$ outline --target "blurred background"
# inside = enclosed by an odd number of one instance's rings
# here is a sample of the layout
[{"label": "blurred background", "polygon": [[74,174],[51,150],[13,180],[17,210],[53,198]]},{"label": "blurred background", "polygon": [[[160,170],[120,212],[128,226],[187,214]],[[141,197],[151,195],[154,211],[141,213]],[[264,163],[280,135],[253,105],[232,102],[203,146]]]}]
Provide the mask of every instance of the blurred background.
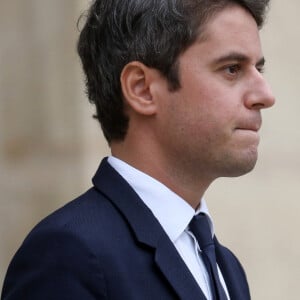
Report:
[{"label": "blurred background", "polygon": [[[101,158],[109,153],[99,126],[92,118],[93,108],[86,99],[80,63],[75,50],[78,33],[76,23],[79,16],[88,6],[88,0],[0,0],[0,7],[0,290],[10,260],[28,232],[42,218],[83,192],[91,186],[90,180],[97,168]],[[281,1],[273,0],[266,26],[262,31],[262,42],[267,62],[265,75],[273,89],[277,102],[273,108],[264,112],[264,124],[261,133],[260,155],[256,169],[248,175],[233,179],[219,179],[209,189],[206,198],[215,221],[219,239],[233,250],[241,260],[247,272],[253,299],[260,300],[299,299],[300,259],[300,239],[298,231],[300,223],[300,129],[300,28],[298,23],[300,7],[300,2],[296,0]]]}]

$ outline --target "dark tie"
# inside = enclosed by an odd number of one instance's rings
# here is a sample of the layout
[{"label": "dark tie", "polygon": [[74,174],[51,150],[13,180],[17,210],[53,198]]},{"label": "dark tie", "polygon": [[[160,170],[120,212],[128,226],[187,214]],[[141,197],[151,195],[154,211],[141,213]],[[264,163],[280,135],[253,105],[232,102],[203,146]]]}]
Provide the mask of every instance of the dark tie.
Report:
[{"label": "dark tie", "polygon": [[194,217],[190,223],[190,229],[196,238],[200,247],[203,260],[210,278],[211,289],[213,296],[213,300],[227,300],[226,295],[219,278],[218,274],[216,258],[214,242],[213,241],[211,231],[208,220],[206,214],[200,213]]}]

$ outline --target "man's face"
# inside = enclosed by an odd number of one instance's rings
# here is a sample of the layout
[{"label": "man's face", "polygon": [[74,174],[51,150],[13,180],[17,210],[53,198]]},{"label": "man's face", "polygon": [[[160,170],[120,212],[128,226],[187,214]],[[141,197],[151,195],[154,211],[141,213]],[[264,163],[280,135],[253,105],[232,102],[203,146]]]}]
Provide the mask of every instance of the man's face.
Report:
[{"label": "man's face", "polygon": [[261,73],[264,63],[258,29],[255,21],[249,13],[237,5],[232,5],[217,14],[207,23],[204,38],[197,41],[179,57],[179,72],[181,88],[174,92],[170,92],[164,84],[158,89],[159,101],[159,108],[157,118],[159,125],[157,131],[158,141],[166,159],[176,167],[193,176],[205,175],[209,179],[214,179],[221,176],[238,176],[250,171],[255,165],[257,158],[257,148],[259,141],[258,131],[261,125],[261,109],[271,107],[274,103],[274,98]]}]

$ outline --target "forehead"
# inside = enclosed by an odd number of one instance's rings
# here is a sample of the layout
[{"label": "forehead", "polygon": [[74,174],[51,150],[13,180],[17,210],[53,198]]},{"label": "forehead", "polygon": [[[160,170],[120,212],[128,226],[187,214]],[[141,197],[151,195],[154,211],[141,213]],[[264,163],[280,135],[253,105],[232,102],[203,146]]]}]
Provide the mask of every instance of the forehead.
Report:
[{"label": "forehead", "polygon": [[252,55],[262,56],[258,25],[252,15],[245,9],[238,5],[234,4],[226,7],[222,10],[216,13],[206,24],[200,37],[196,42],[209,49],[206,50],[210,52],[223,52],[228,50],[236,52],[245,51],[252,53]]}]

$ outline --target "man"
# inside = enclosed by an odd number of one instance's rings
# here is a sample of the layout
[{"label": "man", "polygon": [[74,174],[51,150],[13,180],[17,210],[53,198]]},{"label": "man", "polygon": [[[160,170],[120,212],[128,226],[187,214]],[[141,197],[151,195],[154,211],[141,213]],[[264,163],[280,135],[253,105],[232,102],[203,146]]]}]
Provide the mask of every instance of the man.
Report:
[{"label": "man", "polygon": [[[42,221],[27,237],[10,265],[4,285],[2,299],[8,300],[17,299],[152,299],[225,299],[238,300],[251,299],[246,278],[240,263],[230,251],[219,244],[214,235],[214,228],[203,195],[210,184],[218,177],[240,176],[252,170],[256,162],[261,122],[260,110],[274,105],[274,98],[262,75],[264,62],[259,35],[268,1],[198,0],[141,1],[137,0],[95,0],[92,5],[79,39],[78,49],[86,75],[89,99],[96,105],[97,115],[105,136],[111,148],[112,156],[103,160],[93,180],[93,188]],[[201,241],[205,234],[207,242]]]}]

